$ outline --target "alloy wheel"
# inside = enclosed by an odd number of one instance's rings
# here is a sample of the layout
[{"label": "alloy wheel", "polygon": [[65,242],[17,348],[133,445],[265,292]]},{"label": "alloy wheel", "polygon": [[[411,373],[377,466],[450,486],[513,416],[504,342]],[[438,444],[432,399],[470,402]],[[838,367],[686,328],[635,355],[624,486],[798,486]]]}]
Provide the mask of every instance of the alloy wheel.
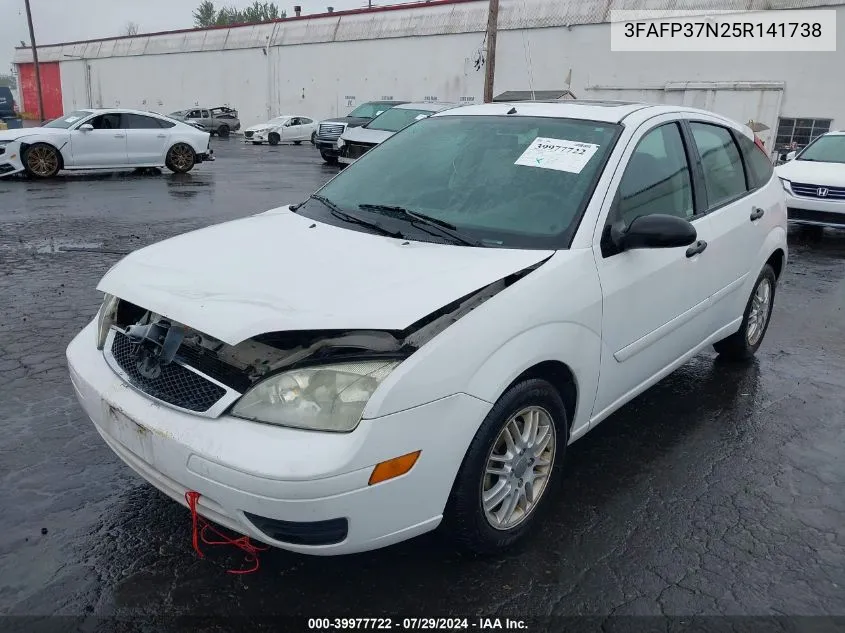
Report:
[{"label": "alloy wheel", "polygon": [[748,344],[752,346],[756,345],[762,336],[770,313],[772,293],[771,283],[768,279],[763,278],[757,287],[754,294],[748,319],[746,336]]},{"label": "alloy wheel", "polygon": [[53,175],[58,168],[58,157],[56,151],[46,146],[36,146],[29,150],[27,157],[27,166],[33,174],[39,177],[47,177]]},{"label": "alloy wheel", "polygon": [[549,412],[537,405],[521,409],[509,419],[496,439],[486,461],[485,471],[481,486],[481,501],[484,514],[491,527],[498,530],[510,530],[524,521],[536,508],[549,482],[554,462],[556,445],[555,425]]}]

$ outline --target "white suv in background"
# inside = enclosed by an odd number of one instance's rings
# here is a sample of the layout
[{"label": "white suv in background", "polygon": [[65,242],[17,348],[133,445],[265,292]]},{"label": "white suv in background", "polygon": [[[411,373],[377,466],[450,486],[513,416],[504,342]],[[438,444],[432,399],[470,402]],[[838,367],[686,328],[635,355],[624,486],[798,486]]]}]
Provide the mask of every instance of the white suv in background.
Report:
[{"label": "white suv in background", "polygon": [[132,253],[108,271],[97,288],[106,294],[99,314],[70,344],[67,352],[71,377],[80,401],[110,449],[153,485],[210,520],[271,545],[312,555],[344,554],[383,547],[443,526],[461,548],[482,552],[501,550],[523,537],[555,498],[568,445],[710,344],[726,359],[749,360],[762,343],[787,254],[785,193],[749,129],[713,113],[681,107],[609,102],[489,103],[446,110],[412,124],[341,172],[305,201],[170,239]]},{"label": "white suv in background", "polygon": [[839,227],[845,228],[845,130],[824,134],[816,139],[788,162],[775,168],[786,192],[789,221],[807,225]]}]

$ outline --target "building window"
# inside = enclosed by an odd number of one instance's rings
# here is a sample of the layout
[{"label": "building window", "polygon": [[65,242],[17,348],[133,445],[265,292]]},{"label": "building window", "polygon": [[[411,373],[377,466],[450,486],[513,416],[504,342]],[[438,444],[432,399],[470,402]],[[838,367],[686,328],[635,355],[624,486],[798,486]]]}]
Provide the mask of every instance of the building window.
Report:
[{"label": "building window", "polygon": [[775,150],[785,150],[800,149],[804,147],[817,137],[830,131],[832,120],[828,119],[779,118]]}]

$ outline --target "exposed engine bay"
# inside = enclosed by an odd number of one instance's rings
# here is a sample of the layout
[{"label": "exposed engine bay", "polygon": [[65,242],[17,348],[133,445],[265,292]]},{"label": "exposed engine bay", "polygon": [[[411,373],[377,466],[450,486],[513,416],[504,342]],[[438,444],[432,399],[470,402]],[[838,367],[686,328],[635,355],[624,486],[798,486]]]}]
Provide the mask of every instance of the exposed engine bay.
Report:
[{"label": "exposed engine bay", "polygon": [[290,369],[301,366],[352,360],[399,359],[406,358],[447,327],[541,265],[542,262],[484,287],[440,309],[402,331],[356,330],[326,330],[264,333],[235,345],[230,345],[201,332],[123,300],[119,300],[112,325],[122,330],[132,344],[138,372],[147,378],[155,379],[163,366],[176,360],[207,374],[242,393],[264,378],[283,369]]}]

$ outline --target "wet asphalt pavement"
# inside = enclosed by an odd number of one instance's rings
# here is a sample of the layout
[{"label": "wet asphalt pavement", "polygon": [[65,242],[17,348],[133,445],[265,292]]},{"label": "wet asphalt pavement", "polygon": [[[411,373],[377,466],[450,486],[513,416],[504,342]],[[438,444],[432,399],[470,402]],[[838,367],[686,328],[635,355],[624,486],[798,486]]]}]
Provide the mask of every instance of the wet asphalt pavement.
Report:
[{"label": "wet asphalt pavement", "polygon": [[828,231],[821,243],[790,231],[791,261],[778,289],[771,326],[756,361],[749,366],[722,365],[711,352],[699,356],[620,411],[569,449],[564,485],[544,523],[518,550],[494,559],[476,560],[459,558],[434,534],[384,550],[341,558],[311,558],[273,550],[262,555],[260,572],[242,577],[225,573],[244,560],[238,551],[214,547],[202,561],[190,549],[190,514],[137,477],[106,447],[74,398],[63,355],[68,342],[94,315],[101,299],[94,286],[124,252],[182,232],[300,200],[334,174],[311,146],[254,147],[234,139],[213,139],[218,161],[200,165],[189,175],[64,175],[52,181],[0,180],[0,565],[0,614],[254,614],[446,615],[799,614],[845,614],[845,232]]}]

